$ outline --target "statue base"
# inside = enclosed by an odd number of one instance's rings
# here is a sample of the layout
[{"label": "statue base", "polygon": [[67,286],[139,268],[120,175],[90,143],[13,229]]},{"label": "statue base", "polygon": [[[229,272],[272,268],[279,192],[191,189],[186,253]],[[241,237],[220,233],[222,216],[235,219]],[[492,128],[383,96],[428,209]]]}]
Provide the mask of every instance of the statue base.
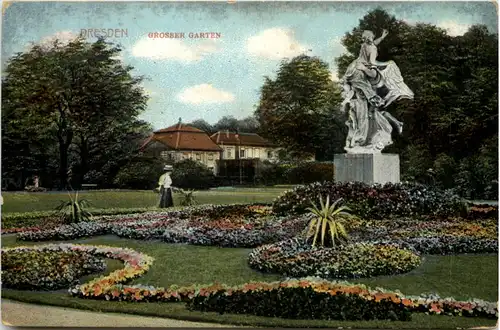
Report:
[{"label": "statue base", "polygon": [[335,154],[334,158],[335,172],[335,181],[342,182],[363,182],[367,184],[371,184],[400,183],[400,164],[399,155],[395,154],[385,154],[379,153],[367,154],[349,154]]}]

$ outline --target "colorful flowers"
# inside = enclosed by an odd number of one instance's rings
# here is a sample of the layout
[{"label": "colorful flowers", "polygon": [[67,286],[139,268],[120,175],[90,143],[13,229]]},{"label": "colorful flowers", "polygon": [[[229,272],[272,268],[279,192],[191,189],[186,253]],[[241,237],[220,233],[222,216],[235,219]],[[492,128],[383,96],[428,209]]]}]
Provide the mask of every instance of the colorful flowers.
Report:
[{"label": "colorful flowers", "polygon": [[420,257],[413,252],[388,244],[378,244],[360,243],[350,244],[333,248],[313,248],[302,239],[292,239],[274,244],[266,245],[256,248],[250,253],[248,261],[251,267],[261,271],[278,273],[293,277],[310,276],[318,276],[324,278],[353,278],[404,273],[416,268],[420,263]]},{"label": "colorful flowers", "polygon": [[99,272],[104,270],[106,265],[102,259],[86,251],[76,250],[69,249],[63,246],[42,246],[33,248],[25,247],[21,247],[6,249],[2,249],[2,285],[7,288],[26,290],[55,290],[77,284],[80,278],[85,275]]}]

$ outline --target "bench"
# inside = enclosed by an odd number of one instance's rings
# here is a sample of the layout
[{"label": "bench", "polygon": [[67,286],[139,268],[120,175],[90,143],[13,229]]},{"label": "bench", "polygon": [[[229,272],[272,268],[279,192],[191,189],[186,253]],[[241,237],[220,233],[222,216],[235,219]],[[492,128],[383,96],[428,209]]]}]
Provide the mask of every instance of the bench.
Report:
[{"label": "bench", "polygon": [[87,190],[93,189],[97,189],[97,186],[99,185],[95,184],[82,184],[81,186],[82,190],[86,189]]}]

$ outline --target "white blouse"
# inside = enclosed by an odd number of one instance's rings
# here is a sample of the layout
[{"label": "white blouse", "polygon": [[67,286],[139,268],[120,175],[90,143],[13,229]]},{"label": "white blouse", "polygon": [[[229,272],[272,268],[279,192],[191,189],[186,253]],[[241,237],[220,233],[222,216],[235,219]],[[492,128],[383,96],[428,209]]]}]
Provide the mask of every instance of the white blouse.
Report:
[{"label": "white blouse", "polygon": [[164,188],[170,188],[172,183],[172,182],[171,178],[169,174],[165,174],[165,177],[163,183]]}]

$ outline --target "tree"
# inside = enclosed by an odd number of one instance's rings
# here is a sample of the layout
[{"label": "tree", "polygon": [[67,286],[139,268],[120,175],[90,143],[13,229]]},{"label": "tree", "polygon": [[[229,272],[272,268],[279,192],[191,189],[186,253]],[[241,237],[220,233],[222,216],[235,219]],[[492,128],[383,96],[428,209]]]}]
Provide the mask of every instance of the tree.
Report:
[{"label": "tree", "polygon": [[[89,170],[89,142],[97,135],[101,136],[114,130],[109,127],[126,126],[145,108],[147,99],[140,85],[143,77],[132,77],[130,72],[133,68],[122,64],[116,57],[122,49],[101,39],[93,43],[88,43],[78,38],[63,46],[57,39],[48,47],[44,45],[35,45],[26,52],[14,55],[7,63],[3,84],[6,98],[2,98],[2,106],[6,106],[16,121],[7,123],[12,128],[15,123],[19,127],[29,128],[36,133],[37,137],[30,138],[32,143],[35,139],[41,143],[49,139],[57,145],[59,179],[61,188],[65,186],[68,178],[69,163],[71,159],[72,146],[76,146],[81,177]],[[16,134],[10,130],[8,134]]]},{"label": "tree", "polygon": [[202,119],[198,119],[193,121],[192,122],[187,124],[188,125],[199,129],[205,132],[210,135],[214,133],[215,133],[215,131],[214,127],[204,120]]},{"label": "tree", "polygon": [[238,121],[235,117],[231,116],[223,116],[217,123],[213,125],[214,131],[223,131],[228,130],[231,132],[235,132],[239,129],[238,125]]},{"label": "tree", "polygon": [[[261,92],[260,102],[255,113],[260,125],[260,131],[264,136],[286,148],[291,152],[300,155],[316,154],[319,159],[332,159],[331,145],[335,145],[337,150],[342,148],[343,141],[339,144],[338,136],[343,134],[339,128],[339,121],[333,117],[337,117],[335,109],[340,105],[340,96],[339,87],[331,81],[328,65],[318,58],[302,55],[289,61],[285,60],[281,63],[275,81],[266,76]],[[330,152],[324,153],[328,147]]]}]

